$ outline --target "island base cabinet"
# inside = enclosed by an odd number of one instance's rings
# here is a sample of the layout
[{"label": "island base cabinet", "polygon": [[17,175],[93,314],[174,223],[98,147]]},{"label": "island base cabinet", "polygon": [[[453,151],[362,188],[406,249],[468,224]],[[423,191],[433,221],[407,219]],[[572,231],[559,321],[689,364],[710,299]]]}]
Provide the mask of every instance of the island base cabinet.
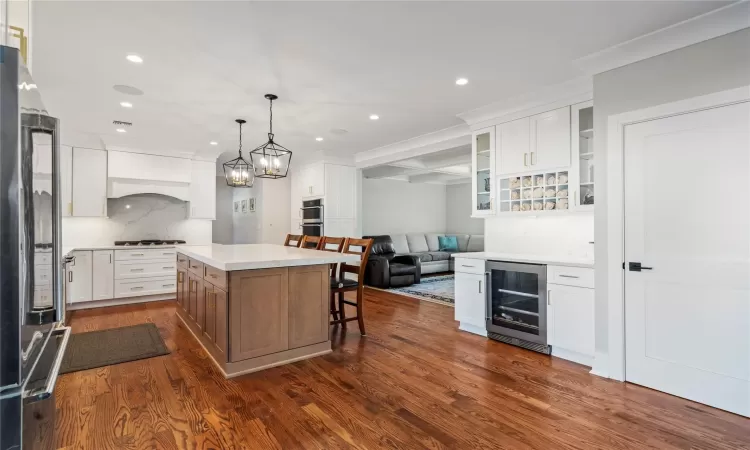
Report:
[{"label": "island base cabinet", "polygon": [[328,267],[322,270],[320,266],[289,267],[289,348],[291,349],[323,342],[329,340],[329,304],[328,293],[330,288],[329,273]]},{"label": "island base cabinet", "polygon": [[230,273],[230,361],[235,362],[289,349],[288,323],[289,308],[288,299],[288,268],[236,271]]},{"label": "island base cabinet", "polygon": [[[329,353],[331,349],[329,333],[329,268],[328,264],[225,272],[205,265],[205,278],[201,278],[185,264],[178,263],[177,314],[226,377],[233,377]],[[211,282],[217,280],[221,287]]]}]

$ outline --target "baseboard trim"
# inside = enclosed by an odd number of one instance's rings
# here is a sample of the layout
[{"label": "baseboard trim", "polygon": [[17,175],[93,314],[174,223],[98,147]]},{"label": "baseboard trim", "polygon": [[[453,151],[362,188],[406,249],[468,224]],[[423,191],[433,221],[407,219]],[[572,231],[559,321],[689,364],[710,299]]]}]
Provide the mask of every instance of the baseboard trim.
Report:
[{"label": "baseboard trim", "polygon": [[487,330],[484,328],[476,326],[471,324],[459,322],[459,330],[471,333],[482,336],[487,337]]},{"label": "baseboard trim", "polygon": [[77,303],[70,303],[66,304],[66,309],[70,311],[123,305],[169,300],[175,300],[175,294],[157,294],[148,296],[121,298]]},{"label": "baseboard trim", "polygon": [[588,367],[592,367],[594,361],[594,357],[577,352],[553,346],[552,347],[551,355],[556,357],[574,362]]},{"label": "baseboard trim", "polygon": [[593,363],[592,369],[590,373],[597,376],[605,378],[609,378],[609,357],[607,353],[603,352],[596,352]]}]

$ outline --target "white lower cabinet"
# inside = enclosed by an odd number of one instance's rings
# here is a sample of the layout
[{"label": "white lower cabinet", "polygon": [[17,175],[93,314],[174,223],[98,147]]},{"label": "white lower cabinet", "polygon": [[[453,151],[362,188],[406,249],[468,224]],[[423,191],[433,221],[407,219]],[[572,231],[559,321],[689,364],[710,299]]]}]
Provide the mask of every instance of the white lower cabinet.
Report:
[{"label": "white lower cabinet", "polygon": [[114,294],[114,261],[113,250],[97,250],[93,252],[92,292],[92,300],[104,300],[113,298]]},{"label": "white lower cabinet", "polygon": [[175,274],[166,277],[127,279],[115,280],[115,298],[121,298],[161,294],[176,292],[176,269]]},{"label": "white lower cabinet", "polygon": [[[569,278],[561,277],[559,271],[552,280],[571,280],[567,285],[548,283],[548,342],[552,347],[552,355],[573,361],[588,366],[592,366],[595,351],[594,336],[594,304],[595,300],[593,284],[581,283],[589,279],[589,271],[593,281],[593,269],[567,268],[558,268],[565,272],[576,273]],[[559,269],[549,266],[548,274]]]},{"label": "white lower cabinet", "polygon": [[[486,336],[486,281],[484,273],[484,260],[468,260],[456,259],[455,264],[455,320],[459,322],[459,329],[481,335]],[[467,267],[467,271],[461,271],[463,266]]]},{"label": "white lower cabinet", "polygon": [[66,284],[67,293],[70,303],[78,303],[92,301],[92,251],[75,251],[70,254],[76,258],[72,262],[67,265]]}]

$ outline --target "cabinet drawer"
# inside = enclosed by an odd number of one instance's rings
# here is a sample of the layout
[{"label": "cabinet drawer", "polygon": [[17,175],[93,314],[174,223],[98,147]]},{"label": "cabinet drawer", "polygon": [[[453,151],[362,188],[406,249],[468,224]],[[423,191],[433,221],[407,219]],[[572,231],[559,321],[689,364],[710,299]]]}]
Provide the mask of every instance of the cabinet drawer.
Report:
[{"label": "cabinet drawer", "polygon": [[52,299],[52,290],[48,288],[42,289],[35,289],[34,294],[34,307],[51,307],[53,302]]},{"label": "cabinet drawer", "polygon": [[52,266],[34,266],[34,285],[49,285],[52,280]]},{"label": "cabinet drawer", "polygon": [[159,294],[172,293],[176,293],[176,278],[175,275],[168,277],[131,279],[121,280],[115,280],[115,298],[132,297]]},{"label": "cabinet drawer", "polygon": [[189,259],[188,264],[188,270],[201,278],[203,278],[204,274],[204,264],[201,262],[194,259]]},{"label": "cabinet drawer", "polygon": [[220,270],[211,266],[204,265],[204,279],[218,288],[226,290],[227,283],[226,281],[227,279],[226,272]]},{"label": "cabinet drawer", "polygon": [[115,279],[127,279],[140,278],[157,277],[174,276],[176,272],[176,264],[174,260],[170,259],[163,260],[141,261],[134,260],[115,261]]},{"label": "cabinet drawer", "polygon": [[188,257],[185,255],[178,252],[177,254],[176,252],[177,258],[177,263],[185,265],[187,268],[188,262]]},{"label": "cabinet drawer", "polygon": [[137,248],[139,249],[127,250],[115,250],[115,260],[118,261],[133,260],[156,259],[170,259],[174,260],[176,256],[176,250],[173,248]]},{"label": "cabinet drawer", "polygon": [[35,253],[34,260],[34,264],[37,265],[51,265],[52,263],[52,254],[50,253]]},{"label": "cabinet drawer", "polygon": [[548,283],[589,288],[594,288],[594,269],[577,267],[553,266],[548,266]]},{"label": "cabinet drawer", "polygon": [[480,259],[457,258],[455,259],[454,270],[456,272],[478,274],[484,274],[485,270],[485,261]]}]

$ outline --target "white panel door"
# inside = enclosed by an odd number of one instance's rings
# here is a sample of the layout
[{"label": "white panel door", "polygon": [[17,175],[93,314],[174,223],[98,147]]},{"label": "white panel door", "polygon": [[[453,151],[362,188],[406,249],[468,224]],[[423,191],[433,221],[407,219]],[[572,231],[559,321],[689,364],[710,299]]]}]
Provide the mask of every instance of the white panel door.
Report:
[{"label": "white panel door", "polygon": [[188,217],[196,219],[216,219],[216,187],[215,174],[216,168],[214,163],[205,161],[191,161],[191,178],[189,191],[190,199]]},{"label": "white panel door", "polygon": [[66,281],[67,297],[71,303],[76,303],[92,301],[92,251],[76,251],[71,254],[76,259],[67,265],[67,274]]},{"label": "white panel door", "polygon": [[455,272],[455,319],[463,324],[467,324],[484,329],[486,325],[485,322],[486,297],[485,288],[485,276],[482,274],[475,274]]},{"label": "white panel door", "polygon": [[528,171],[530,167],[529,155],[530,149],[530,132],[529,117],[497,125],[497,147],[499,154],[497,161],[496,173],[501,175],[518,173]]},{"label": "white panel door", "polygon": [[60,148],[61,152],[60,159],[60,171],[61,195],[62,215],[65,217],[71,216],[73,208],[72,205],[72,184],[73,170],[72,166],[73,150],[70,146],[61,145]]},{"label": "white panel door", "polygon": [[107,213],[107,152],[103,150],[97,150],[74,147],[73,152],[73,175],[72,180],[73,216],[94,217],[105,217]]},{"label": "white panel door", "polygon": [[93,254],[92,283],[92,300],[104,300],[114,298],[114,250],[95,250]]},{"label": "white panel door", "polygon": [[558,168],[565,169],[569,168],[571,161],[571,148],[570,129],[571,125],[570,114],[570,106],[558,109],[530,117],[530,147],[529,160],[530,168],[536,171]]},{"label": "white panel door", "polygon": [[[625,260],[626,380],[746,416],[750,416],[750,200],[750,103],[742,103],[626,126],[625,131]],[[635,271],[628,269],[631,262],[639,262],[649,270]]]},{"label": "white panel door", "polygon": [[562,285],[548,284],[548,341],[550,345],[589,356],[594,357],[594,289]]}]

